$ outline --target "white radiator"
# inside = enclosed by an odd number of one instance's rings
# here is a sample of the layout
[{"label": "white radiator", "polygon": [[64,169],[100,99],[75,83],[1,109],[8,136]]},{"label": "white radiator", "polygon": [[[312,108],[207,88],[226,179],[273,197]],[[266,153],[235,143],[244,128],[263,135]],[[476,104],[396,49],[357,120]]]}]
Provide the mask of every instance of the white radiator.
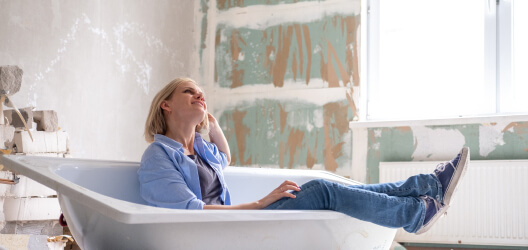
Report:
[{"label": "white radiator", "polygon": [[[399,242],[421,243],[458,244],[512,246],[528,246],[528,160],[499,160],[495,161],[471,161],[465,176],[456,192],[446,216],[440,219],[427,233],[420,235],[409,234],[402,229],[398,230],[395,240]],[[380,182],[391,182],[405,179],[410,176],[421,173],[432,173],[438,162],[380,162]]]}]

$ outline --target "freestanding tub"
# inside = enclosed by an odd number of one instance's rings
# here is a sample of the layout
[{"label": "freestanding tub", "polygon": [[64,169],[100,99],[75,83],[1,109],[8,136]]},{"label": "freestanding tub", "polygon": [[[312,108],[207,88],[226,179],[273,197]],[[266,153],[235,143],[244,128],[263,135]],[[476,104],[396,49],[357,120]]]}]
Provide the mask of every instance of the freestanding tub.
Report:
[{"label": "freestanding tub", "polygon": [[[9,155],[2,157],[1,162],[10,170],[35,180],[57,191],[61,208],[74,238],[82,249],[389,249],[397,230],[358,220],[334,211],[266,210],[182,210],[151,207],[139,196],[139,184],[136,172],[140,163],[20,156]],[[315,178],[321,178],[347,184],[358,184],[350,180],[324,171],[227,167],[225,173],[226,182],[229,186],[233,204],[254,201],[264,196],[286,179],[292,180],[300,184]]]}]

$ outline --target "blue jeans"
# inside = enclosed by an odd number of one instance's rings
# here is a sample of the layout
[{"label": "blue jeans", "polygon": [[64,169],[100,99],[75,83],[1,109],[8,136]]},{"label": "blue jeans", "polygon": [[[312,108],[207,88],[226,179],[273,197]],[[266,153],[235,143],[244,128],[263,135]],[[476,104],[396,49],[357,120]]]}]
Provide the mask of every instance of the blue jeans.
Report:
[{"label": "blue jeans", "polygon": [[385,227],[396,228],[403,227],[407,232],[414,233],[423,225],[426,210],[424,201],[419,196],[427,195],[441,201],[443,197],[440,181],[432,174],[421,174],[408,178],[407,180],[391,183],[347,186],[320,179],[309,181],[301,186],[301,191],[295,192],[296,198],[284,198],[272,204],[264,209],[303,210],[331,210],[343,213],[352,217],[377,224]]}]

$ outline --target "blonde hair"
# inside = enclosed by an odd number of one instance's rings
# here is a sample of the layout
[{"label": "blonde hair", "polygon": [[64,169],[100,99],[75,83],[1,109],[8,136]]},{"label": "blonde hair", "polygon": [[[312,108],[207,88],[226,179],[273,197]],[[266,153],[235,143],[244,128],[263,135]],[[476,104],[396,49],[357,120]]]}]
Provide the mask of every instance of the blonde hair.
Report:
[{"label": "blonde hair", "polygon": [[[152,102],[147,119],[145,124],[145,128],[144,135],[147,142],[150,143],[154,142],[154,134],[162,134],[164,135],[167,131],[167,126],[163,111],[161,107],[161,103],[165,100],[169,100],[172,96],[173,93],[178,86],[183,83],[190,82],[198,85],[193,79],[187,78],[177,78],[173,80],[157,93]],[[206,111],[204,118],[201,123],[196,126],[196,131],[203,134],[207,134],[209,125],[207,113]]]}]

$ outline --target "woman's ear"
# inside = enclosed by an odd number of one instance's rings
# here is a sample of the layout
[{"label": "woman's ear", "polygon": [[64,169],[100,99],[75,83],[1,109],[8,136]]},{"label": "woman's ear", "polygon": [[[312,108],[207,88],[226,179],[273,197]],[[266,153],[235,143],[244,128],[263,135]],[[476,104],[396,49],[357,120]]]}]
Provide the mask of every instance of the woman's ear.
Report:
[{"label": "woman's ear", "polygon": [[169,112],[171,111],[170,107],[166,101],[165,100],[161,102],[160,107],[164,110]]}]

